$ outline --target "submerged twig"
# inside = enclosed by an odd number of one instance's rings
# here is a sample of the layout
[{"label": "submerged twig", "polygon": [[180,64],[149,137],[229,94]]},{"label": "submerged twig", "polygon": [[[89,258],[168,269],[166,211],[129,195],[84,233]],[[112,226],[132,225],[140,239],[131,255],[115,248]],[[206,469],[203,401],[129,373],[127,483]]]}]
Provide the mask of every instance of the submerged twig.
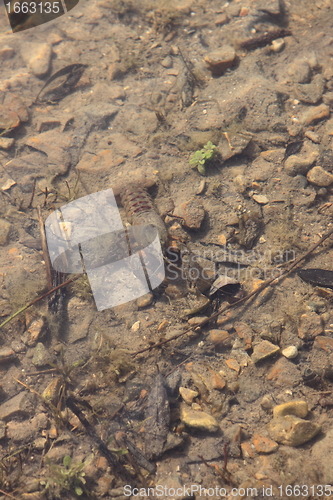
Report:
[{"label": "submerged twig", "polygon": [[[203,326],[222,313],[228,310],[248,301],[248,300],[261,292],[269,286],[274,286],[280,282],[284,278],[302,261],[304,260],[327,239],[333,234],[333,226],[327,233],[322,236],[318,242],[313,245],[310,249],[292,263],[288,268],[284,270],[280,276],[271,278],[265,281],[255,290],[235,302],[222,307],[210,316],[196,325],[196,328]],[[167,339],[156,343],[150,346],[137,351],[130,355],[134,357],[137,355],[155,348],[163,346],[171,341],[179,338],[193,330],[193,326],[186,329],[186,330]]]},{"label": "submerged twig", "polygon": [[77,275],[63,283],[50,290],[32,301],[21,308],[8,318],[2,323],[0,325],[0,329],[7,324],[13,319],[33,305],[35,304],[44,298],[50,295],[59,289],[69,284],[78,279],[81,275]]},{"label": "submerged twig", "polygon": [[41,210],[40,206],[37,206],[37,214],[38,218],[41,241],[43,256],[45,264],[47,280],[47,285],[49,290],[51,290],[53,285],[52,284],[52,272],[51,263],[48,250],[46,239],[45,228],[43,219],[41,214]]}]

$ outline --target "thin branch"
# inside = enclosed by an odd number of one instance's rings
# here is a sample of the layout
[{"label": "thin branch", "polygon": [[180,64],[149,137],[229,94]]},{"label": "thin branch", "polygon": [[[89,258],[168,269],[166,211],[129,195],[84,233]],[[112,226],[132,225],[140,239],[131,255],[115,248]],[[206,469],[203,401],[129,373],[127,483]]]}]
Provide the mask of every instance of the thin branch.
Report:
[{"label": "thin branch", "polygon": [[40,296],[35,299],[17,311],[3,322],[3,323],[0,324],[0,329],[7,324],[13,319],[26,310],[30,307],[46,297],[50,295],[59,289],[69,284],[78,279],[81,275],[80,274],[76,276],[59,285]]},{"label": "thin branch", "polygon": [[27,209],[32,207],[32,205],[35,193],[36,183],[37,179],[35,176],[33,183],[31,195],[29,203],[27,207]]},{"label": "thin branch", "polygon": [[43,219],[41,214],[41,210],[40,206],[37,206],[37,213],[39,224],[39,228],[40,232],[41,240],[43,255],[44,260],[46,269],[47,283],[48,289],[51,290],[52,288],[52,271],[50,259],[46,240],[45,228]]},{"label": "thin branch", "polygon": [[[269,286],[275,286],[283,279],[294,270],[297,265],[304,260],[327,239],[333,234],[333,226],[317,243],[313,244],[308,251],[297,259],[289,266],[284,270],[280,276],[271,278],[263,282],[258,288],[237,301],[221,308],[210,316],[196,325],[196,328],[199,328],[226,311],[232,308],[234,308],[246,302],[251,298],[257,295]],[[189,327],[184,331],[169,338],[137,351],[131,354],[132,357],[155,348],[163,346],[173,340],[175,340],[192,331],[194,327]]]}]

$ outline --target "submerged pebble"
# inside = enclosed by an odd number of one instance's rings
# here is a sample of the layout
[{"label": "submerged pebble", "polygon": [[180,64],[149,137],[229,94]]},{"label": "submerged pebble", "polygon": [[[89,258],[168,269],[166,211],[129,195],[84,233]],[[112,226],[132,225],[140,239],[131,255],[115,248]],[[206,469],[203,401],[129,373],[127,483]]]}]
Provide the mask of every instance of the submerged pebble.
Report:
[{"label": "submerged pebble", "polygon": [[211,432],[215,432],[219,429],[219,425],[215,418],[207,413],[203,411],[198,410],[194,410],[187,406],[183,404],[181,407],[180,418],[183,423],[189,427],[200,430],[205,431]]}]

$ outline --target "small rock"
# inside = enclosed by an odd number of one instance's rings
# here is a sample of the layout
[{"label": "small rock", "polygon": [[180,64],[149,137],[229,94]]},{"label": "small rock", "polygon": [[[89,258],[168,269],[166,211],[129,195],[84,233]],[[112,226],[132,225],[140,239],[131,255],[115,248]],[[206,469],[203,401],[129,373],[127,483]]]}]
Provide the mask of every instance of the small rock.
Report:
[{"label": "small rock", "polygon": [[285,348],[280,353],[288,359],[294,359],[298,354],[298,350],[296,346],[294,346],[292,345]]},{"label": "small rock", "polygon": [[315,155],[311,155],[305,158],[300,157],[295,155],[290,155],[286,160],[284,164],[284,168],[287,174],[291,176],[302,175],[306,174],[316,160]]},{"label": "small rock", "polygon": [[180,435],[175,434],[171,432],[169,432],[167,436],[167,440],[164,446],[164,452],[171,450],[180,446],[184,443],[185,437]]},{"label": "small rock", "polygon": [[18,115],[14,111],[10,110],[7,106],[3,105],[0,105],[0,129],[4,129],[5,130],[17,127],[20,123],[20,119]]},{"label": "small rock", "polygon": [[273,40],[271,44],[272,51],[276,53],[280,52],[285,46],[285,42],[283,38],[279,38],[274,40]]},{"label": "small rock", "polygon": [[214,22],[216,26],[221,26],[227,23],[229,20],[228,15],[227,17],[226,13],[222,13],[221,15],[217,16]]},{"label": "small rock", "polygon": [[25,122],[29,120],[29,116],[28,111],[25,105],[20,98],[16,95],[11,93],[7,93],[3,102],[4,106],[9,108],[9,109],[17,114],[21,122]]},{"label": "small rock", "polygon": [[248,188],[249,184],[244,175],[240,174],[233,178],[233,180],[234,184],[237,191],[238,192],[242,194],[245,193],[247,188]]},{"label": "small rock", "polygon": [[200,184],[199,184],[197,189],[196,190],[195,194],[198,195],[202,194],[204,191],[206,187],[206,182],[204,179],[200,181]]},{"label": "small rock", "polygon": [[17,416],[26,417],[30,414],[34,412],[35,406],[33,403],[34,399],[31,394],[30,394],[25,391],[23,391],[12,398],[1,404],[0,409],[0,419],[5,421],[10,420]]},{"label": "small rock", "polygon": [[1,189],[4,191],[9,189],[14,185],[17,183],[12,179],[8,179],[3,185],[2,187],[1,185]]},{"label": "small rock", "polygon": [[34,440],[41,429],[46,428],[48,420],[45,414],[39,414],[32,418],[30,421],[18,422],[14,420],[7,424],[7,437],[12,441],[16,443],[20,443],[29,441],[30,442]]},{"label": "small rock", "polygon": [[62,464],[65,456],[71,456],[72,454],[72,447],[68,445],[65,444],[60,446],[56,446],[50,449],[45,455],[52,463],[55,463]]},{"label": "small rock", "polygon": [[295,365],[295,364],[288,360],[284,356],[275,363],[268,373],[266,378],[270,381],[275,381],[278,386],[282,387],[286,387],[295,386],[300,383],[302,378],[300,372]]},{"label": "small rock", "polygon": [[288,71],[289,76],[291,76],[292,80],[297,83],[308,83],[310,80],[311,75],[311,71],[310,67],[308,63],[305,59],[296,59],[291,63],[289,64]]},{"label": "small rock", "polygon": [[286,415],[294,415],[300,418],[305,418],[308,413],[308,405],[306,401],[300,400],[296,400],[298,401],[293,401],[285,403],[278,405],[273,408],[273,417],[275,418],[282,417]]},{"label": "small rock", "polygon": [[215,329],[211,330],[206,339],[216,345],[222,344],[223,342],[229,338],[229,334],[228,332],[223,330],[218,330]]},{"label": "small rock", "polygon": [[323,325],[321,316],[314,312],[310,312],[305,314],[301,315],[300,321],[298,329],[298,337],[305,341],[312,340],[317,336],[323,333],[324,331]]},{"label": "small rock", "polygon": [[189,405],[191,405],[196,397],[198,397],[199,393],[196,391],[192,390],[188,388],[183,387],[179,387],[179,392],[184,401]]},{"label": "small rock", "polygon": [[12,48],[6,45],[0,49],[0,61],[4,61],[9,59],[12,58],[15,52]]},{"label": "small rock", "polygon": [[333,92],[326,92],[323,96],[323,100],[324,104],[328,105],[329,107],[333,107]]},{"label": "small rock", "polygon": [[252,138],[236,133],[228,133],[228,135],[223,134],[221,139],[218,145],[219,152],[222,157],[224,161],[228,159],[237,155],[241,154],[249,144]]},{"label": "small rock", "polygon": [[136,321],[132,326],[131,329],[134,333],[138,332],[140,328],[141,324],[141,322],[140,321]]},{"label": "small rock", "polygon": [[0,245],[2,246],[7,244],[8,239],[12,226],[8,221],[4,219],[0,219]]},{"label": "small rock", "polygon": [[320,104],[319,106],[313,107],[304,112],[300,119],[301,123],[308,125],[312,123],[316,122],[329,117],[330,115],[330,111],[329,107],[325,104]]},{"label": "small rock", "polygon": [[255,363],[274,355],[280,351],[279,347],[266,340],[264,340],[258,344],[254,346],[253,353],[251,357],[252,361]]},{"label": "small rock", "polygon": [[240,339],[244,340],[245,344],[245,349],[247,350],[252,348],[252,340],[254,336],[254,333],[251,327],[251,326],[244,322],[238,321],[237,320],[234,324],[234,330],[235,328],[237,334]]},{"label": "small rock", "polygon": [[[80,172],[80,177],[85,184],[90,183],[92,179],[97,182],[100,182],[97,185],[98,189],[102,189],[103,184],[105,187],[105,182],[108,182],[108,177],[111,173],[112,169],[124,162],[124,157],[116,152],[114,148],[101,151],[95,156],[88,152],[84,153],[76,168],[76,170]],[[112,182],[111,187],[113,188]]]},{"label": "small rock", "polygon": [[211,373],[208,384],[208,388],[210,389],[221,390],[225,388],[226,384],[225,380],[221,377],[221,375],[217,373],[212,370]]},{"label": "small rock", "polygon": [[272,396],[270,395],[272,394],[266,394],[262,399],[260,403],[261,407],[266,410],[270,410],[272,409],[274,405],[274,401]]},{"label": "small rock", "polygon": [[37,342],[37,341],[41,339],[43,335],[45,330],[44,325],[45,327],[45,322],[44,318],[39,318],[32,321],[27,331],[28,335],[27,346],[32,347],[36,346]]},{"label": "small rock", "polygon": [[239,4],[236,4],[232,2],[231,3],[227,3],[227,13],[232,17],[238,17],[240,13],[241,7]]},{"label": "small rock", "polygon": [[183,404],[180,410],[180,420],[186,425],[192,428],[210,432],[215,432],[219,430],[219,425],[215,418],[204,411],[194,410]]},{"label": "small rock", "polygon": [[180,384],[181,379],[181,375],[180,370],[175,371],[165,378],[165,386],[169,395],[172,397],[174,397],[178,396],[178,388]]},{"label": "small rock", "polygon": [[294,90],[296,98],[300,101],[306,103],[315,104],[319,102],[322,97],[324,89],[324,80],[322,75],[318,74],[314,76],[314,77],[311,83],[305,84],[299,84],[295,86]]},{"label": "small rock", "polygon": [[266,454],[274,452],[278,449],[278,444],[270,439],[266,437],[262,436],[258,434],[254,434],[253,439],[253,444],[255,448],[258,453],[264,453]]},{"label": "small rock", "polygon": [[13,145],[15,141],[15,139],[14,138],[10,138],[0,137],[0,148],[6,150],[10,149]]},{"label": "small rock", "polygon": [[268,427],[270,436],[271,438],[279,443],[290,446],[299,446],[309,441],[320,432],[321,426],[316,423],[304,420],[293,415],[286,415],[286,416],[275,418],[271,421]]},{"label": "small rock", "polygon": [[45,75],[49,70],[51,61],[52,53],[52,45],[46,43],[26,42],[22,46],[21,53],[23,59],[29,68],[35,76],[40,77]]},{"label": "small rock", "polygon": [[260,152],[260,157],[264,158],[266,161],[274,163],[280,163],[284,160],[285,152],[285,148],[279,148],[275,149],[271,149],[264,151]]},{"label": "small rock", "polygon": [[16,355],[13,349],[8,347],[4,347],[0,348],[0,363],[6,362],[16,357]]},{"label": "small rock", "polygon": [[143,308],[148,306],[152,304],[154,298],[152,293],[150,292],[142,296],[137,299],[137,304],[138,308]]},{"label": "small rock", "polygon": [[235,373],[239,373],[241,368],[239,362],[237,360],[233,359],[228,359],[224,361],[228,367],[229,368],[235,371],[237,372]]},{"label": "small rock", "polygon": [[309,130],[307,130],[304,135],[308,138],[313,142],[317,144],[321,143],[320,142],[320,138],[318,134],[313,131]]},{"label": "small rock", "polygon": [[26,145],[44,153],[43,156],[47,155],[47,161],[50,174],[60,175],[66,173],[72,161],[69,150],[71,138],[58,130],[54,129],[26,139],[25,142]]},{"label": "small rock", "polygon": [[201,203],[197,199],[193,199],[186,202],[175,208],[174,215],[184,218],[184,226],[190,229],[200,229],[203,220],[205,215],[205,211]]},{"label": "small rock", "polygon": [[216,76],[220,76],[230,67],[231,67],[235,59],[236,54],[234,48],[228,45],[225,45],[220,48],[207,54],[204,59],[206,63],[208,68],[212,73],[212,74]]},{"label": "small rock", "polygon": [[166,68],[171,68],[173,64],[173,60],[172,60],[171,56],[169,56],[165,57],[161,62],[161,65]]},{"label": "small rock", "polygon": [[241,448],[242,454],[243,459],[248,458],[254,458],[255,455],[253,449],[253,445],[247,441],[240,444]]},{"label": "small rock", "polygon": [[189,325],[194,326],[200,325],[204,320],[208,319],[208,317],[206,316],[202,316],[198,317],[193,317],[188,320]]},{"label": "small rock", "polygon": [[330,186],[333,182],[333,174],[330,173],[325,170],[320,166],[314,166],[307,174],[307,180],[311,183],[317,186],[322,187],[326,187]]},{"label": "small rock", "polygon": [[97,497],[100,498],[106,495],[111,488],[112,484],[114,480],[114,476],[112,476],[109,474],[103,474],[103,476],[98,479],[97,478],[96,484],[97,482],[96,490]]},{"label": "small rock", "polygon": [[316,349],[322,349],[330,353],[333,352],[333,339],[332,337],[324,336],[321,335],[316,337],[314,344],[313,344]]},{"label": "small rock", "polygon": [[36,346],[34,350],[33,358],[32,359],[32,363],[37,367],[43,367],[50,364],[54,361],[53,357],[46,348],[43,343],[39,342]]},{"label": "small rock", "polygon": [[252,196],[253,200],[257,202],[259,204],[264,204],[262,205],[269,203],[269,199],[264,195],[256,194]]}]

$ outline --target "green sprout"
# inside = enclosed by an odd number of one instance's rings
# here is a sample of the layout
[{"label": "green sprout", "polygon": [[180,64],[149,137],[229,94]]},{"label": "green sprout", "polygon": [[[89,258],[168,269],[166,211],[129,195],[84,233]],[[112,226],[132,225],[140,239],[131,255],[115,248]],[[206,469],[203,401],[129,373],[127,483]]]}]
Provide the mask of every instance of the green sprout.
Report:
[{"label": "green sprout", "polygon": [[45,489],[48,489],[53,486],[57,485],[60,491],[73,491],[77,496],[81,496],[85,491],[85,484],[86,482],[84,478],[85,474],[82,469],[87,465],[87,461],[85,462],[79,462],[76,464],[72,464],[72,460],[70,456],[66,455],[63,460],[63,467],[50,463],[50,461],[46,456],[46,460],[49,466],[52,475],[47,481],[45,485]]},{"label": "green sprout", "polygon": [[190,160],[190,165],[196,167],[198,171],[201,175],[205,175],[206,171],[206,162],[210,160],[217,152],[217,147],[210,141],[208,141],[201,150],[197,150],[192,156]]}]

